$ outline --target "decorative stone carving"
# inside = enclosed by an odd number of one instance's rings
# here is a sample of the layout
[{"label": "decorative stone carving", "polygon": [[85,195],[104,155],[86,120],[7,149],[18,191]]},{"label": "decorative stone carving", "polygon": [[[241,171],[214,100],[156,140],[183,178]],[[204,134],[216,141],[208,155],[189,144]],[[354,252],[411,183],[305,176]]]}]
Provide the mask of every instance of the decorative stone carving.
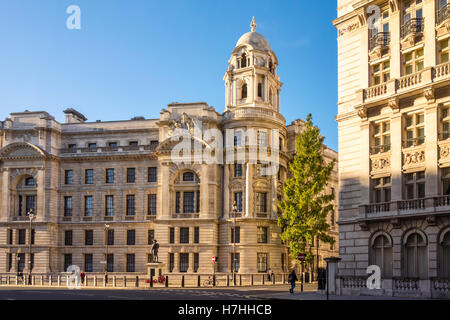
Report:
[{"label": "decorative stone carving", "polygon": [[390,160],[387,156],[386,158],[382,158],[374,159],[372,161],[372,169],[375,170],[379,170],[386,169],[390,167]]},{"label": "decorative stone carving", "polygon": [[367,108],[365,107],[363,107],[359,109],[358,112],[358,116],[362,119],[367,119]]},{"label": "decorative stone carving", "polygon": [[425,151],[421,150],[422,151],[414,151],[405,153],[405,165],[421,163],[425,162]]},{"label": "decorative stone carving", "polygon": [[390,0],[389,3],[391,11],[392,12],[394,12],[398,10],[399,6],[398,0]]},{"label": "decorative stone carving", "polygon": [[425,89],[424,90],[424,95],[428,102],[436,100],[435,99],[435,92],[434,88],[430,87]]},{"label": "decorative stone carving", "polygon": [[390,99],[388,103],[388,105],[391,109],[391,110],[395,111],[393,110],[399,110],[399,100],[397,96],[396,98]]},{"label": "decorative stone carving", "polygon": [[440,149],[440,158],[444,158],[444,159],[449,157],[450,153],[450,146],[441,146]]},{"label": "decorative stone carving", "polygon": [[176,132],[179,129],[183,129],[188,130],[191,135],[194,135],[194,120],[185,113],[184,112],[180,120],[171,120],[169,123],[169,129],[168,134],[169,136],[173,136]]}]

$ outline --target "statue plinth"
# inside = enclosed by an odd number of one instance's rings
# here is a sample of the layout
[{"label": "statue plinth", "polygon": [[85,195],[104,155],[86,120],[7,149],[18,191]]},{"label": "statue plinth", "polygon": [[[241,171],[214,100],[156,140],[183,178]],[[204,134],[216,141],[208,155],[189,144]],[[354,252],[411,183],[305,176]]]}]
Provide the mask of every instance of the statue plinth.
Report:
[{"label": "statue plinth", "polygon": [[[149,279],[151,275],[158,277],[158,276],[163,274],[164,266],[165,268],[165,263],[161,262],[154,262],[150,263],[147,263],[147,272]],[[153,273],[152,271],[153,269]]]}]

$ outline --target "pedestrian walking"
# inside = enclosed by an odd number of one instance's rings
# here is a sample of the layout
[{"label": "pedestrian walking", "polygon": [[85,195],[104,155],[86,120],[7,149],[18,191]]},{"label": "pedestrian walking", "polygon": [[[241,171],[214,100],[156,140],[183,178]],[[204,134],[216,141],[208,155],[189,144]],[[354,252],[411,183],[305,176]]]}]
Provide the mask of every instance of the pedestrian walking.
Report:
[{"label": "pedestrian walking", "polygon": [[288,282],[291,284],[290,293],[294,293],[294,290],[296,281],[298,281],[297,274],[296,276],[295,270],[292,270],[288,277]]},{"label": "pedestrian walking", "polygon": [[80,273],[81,283],[84,284],[85,274],[83,271]]}]

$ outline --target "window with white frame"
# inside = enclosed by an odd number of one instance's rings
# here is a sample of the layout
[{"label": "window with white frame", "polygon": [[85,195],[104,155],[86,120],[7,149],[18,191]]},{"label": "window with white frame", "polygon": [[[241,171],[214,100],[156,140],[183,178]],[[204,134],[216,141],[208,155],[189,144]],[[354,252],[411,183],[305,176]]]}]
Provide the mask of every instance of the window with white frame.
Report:
[{"label": "window with white frame", "polygon": [[420,172],[408,173],[404,174],[405,194],[407,200],[416,199],[420,199],[425,197],[425,172],[423,171],[418,171]]},{"label": "window with white frame", "polygon": [[373,64],[371,67],[371,84],[373,85],[377,85],[383,83],[384,83],[390,80],[390,60],[379,63]]},{"label": "window with white frame", "polygon": [[405,147],[410,147],[420,145],[422,145],[425,141],[424,115],[425,113],[415,113],[417,114],[405,115],[405,130],[404,128],[405,135]]},{"label": "window with white frame", "polygon": [[391,201],[391,177],[389,176],[387,177],[383,177],[372,179],[372,203],[386,203]]},{"label": "window with white frame", "polygon": [[403,74],[406,75],[410,75],[414,73],[419,72],[424,69],[424,50],[423,48],[419,48],[419,49],[403,54]]},{"label": "window with white frame", "polygon": [[441,108],[441,118],[440,116],[441,122],[441,139],[445,140],[450,138],[450,107],[446,107],[448,106]]},{"label": "window with white frame", "polygon": [[376,154],[390,151],[391,144],[390,121],[385,121],[372,124],[372,154]]}]

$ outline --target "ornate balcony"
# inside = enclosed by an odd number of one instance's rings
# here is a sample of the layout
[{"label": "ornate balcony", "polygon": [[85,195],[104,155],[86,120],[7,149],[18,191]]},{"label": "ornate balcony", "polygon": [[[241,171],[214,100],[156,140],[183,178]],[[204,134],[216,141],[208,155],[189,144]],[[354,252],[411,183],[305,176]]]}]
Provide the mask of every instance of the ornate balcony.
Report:
[{"label": "ornate balcony", "polygon": [[384,49],[389,47],[390,39],[390,33],[388,32],[378,32],[377,34],[372,37],[369,41],[369,50],[371,51],[377,48]]},{"label": "ornate balcony", "polygon": [[424,28],[424,18],[414,18],[409,20],[405,23],[403,25],[401,28],[401,37],[402,39],[410,35],[414,36],[419,33],[422,33]]}]

